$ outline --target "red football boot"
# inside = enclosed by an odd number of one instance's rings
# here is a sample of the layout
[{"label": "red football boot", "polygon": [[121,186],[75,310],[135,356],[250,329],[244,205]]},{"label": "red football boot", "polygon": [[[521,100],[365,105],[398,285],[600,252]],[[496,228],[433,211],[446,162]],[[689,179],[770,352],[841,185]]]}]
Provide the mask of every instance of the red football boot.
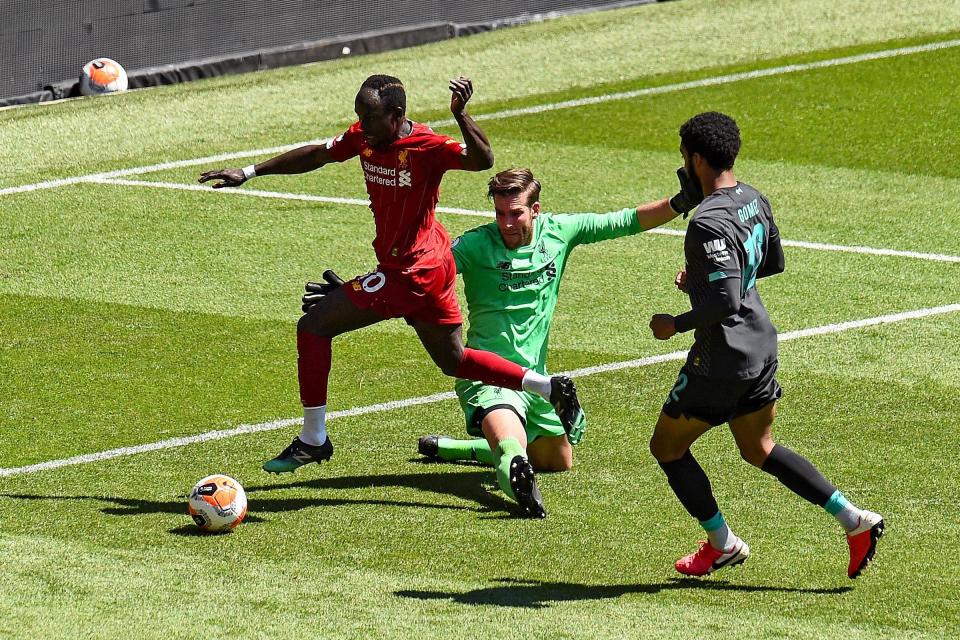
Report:
[{"label": "red football boot", "polygon": [[850,553],[850,558],[848,568],[848,576],[852,579],[857,578],[873,559],[876,549],[877,542],[884,532],[884,522],[882,516],[876,513],[864,511],[858,527],[847,534],[847,540]]},{"label": "red football boot", "polygon": [[750,550],[747,544],[738,538],[732,549],[728,553],[714,549],[707,541],[700,541],[700,546],[698,550],[676,561],[675,569],[684,575],[697,577],[704,576],[724,567],[742,564],[750,556]]}]

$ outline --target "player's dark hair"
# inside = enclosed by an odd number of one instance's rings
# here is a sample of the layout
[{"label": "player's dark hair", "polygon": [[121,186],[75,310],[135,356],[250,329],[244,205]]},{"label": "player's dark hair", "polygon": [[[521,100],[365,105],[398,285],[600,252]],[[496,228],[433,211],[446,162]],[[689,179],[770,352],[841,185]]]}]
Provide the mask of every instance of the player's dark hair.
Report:
[{"label": "player's dark hair", "polygon": [[491,178],[488,183],[488,197],[492,198],[496,195],[511,195],[526,194],[528,207],[539,200],[541,185],[534,177],[531,171],[526,168],[513,168],[498,173]]},{"label": "player's dark hair", "polygon": [[700,154],[714,170],[721,171],[731,169],[740,150],[741,141],[739,128],[733,118],[718,112],[705,112],[690,118],[679,129],[682,146],[691,154],[695,152]]},{"label": "player's dark hair", "polygon": [[404,86],[398,78],[386,75],[372,75],[365,80],[361,87],[361,91],[368,89],[378,96],[379,100],[384,111],[391,111],[398,107],[405,113],[406,109],[406,98]]}]

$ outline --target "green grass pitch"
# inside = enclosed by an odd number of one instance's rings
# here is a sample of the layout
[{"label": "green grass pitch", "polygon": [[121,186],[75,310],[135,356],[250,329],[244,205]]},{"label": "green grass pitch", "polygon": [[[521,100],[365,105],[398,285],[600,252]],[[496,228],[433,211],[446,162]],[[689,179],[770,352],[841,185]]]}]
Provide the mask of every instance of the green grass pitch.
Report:
[{"label": "green grass pitch", "polygon": [[[352,94],[370,72],[396,73],[409,87],[411,116],[424,122],[448,119],[446,78],[462,73],[475,79],[474,113],[496,116],[482,122],[497,155],[496,169],[529,165],[543,182],[542,204],[548,211],[609,211],[673,193],[679,123],[700,110],[733,114],[744,134],[738,177],[769,195],[784,239],[915,253],[912,257],[787,246],[787,272],[759,285],[780,333],[960,304],[960,112],[957,108],[960,45],[839,65],[813,63],[957,39],[960,1],[690,0],[571,17],[408,50],[112,96],[0,111],[0,527],[0,638],[939,638],[960,636],[956,426],[960,420],[960,311],[785,340],[781,345],[779,440],[811,458],[853,501],[885,515],[888,527],[875,563],[854,583],[845,578],[846,544],[833,519],[740,460],[728,431],[716,428],[695,447],[727,519],[754,551],[749,563],[702,580],[681,580],[671,565],[703,535],[673,496],[646,445],[660,405],[675,377],[678,361],[593,373],[578,381],[591,426],[570,473],[539,476],[549,515],[545,521],[518,520],[486,467],[419,463],[415,439],[424,433],[464,433],[458,406],[448,399],[334,419],[329,427],[338,451],[330,465],[305,467],[293,476],[269,477],[258,468],[289,441],[295,426],[36,471],[11,471],[40,463],[298,417],[294,332],[301,284],[331,266],[350,276],[374,267],[370,213],[358,205],[89,182],[26,190],[47,181],[289,144],[336,134],[351,120]],[[646,326],[652,312],[682,312],[687,302],[670,284],[683,255],[679,236],[647,234],[577,249],[567,273],[550,343],[552,372],[609,364],[686,349],[689,336],[656,343]],[[437,372],[403,321],[389,321],[336,340],[329,409],[339,411],[450,391],[452,382]],[[236,476],[248,490],[251,514],[230,536],[198,536],[186,514],[185,494],[197,479],[215,471]],[[353,162],[301,176],[257,178],[246,188],[322,197],[365,198],[361,174]],[[501,112],[792,65],[802,70],[506,117]],[[448,173],[440,205],[486,212],[486,174]],[[213,162],[131,174],[126,179],[189,185]],[[486,220],[445,212],[440,219],[454,235]],[[237,167],[265,156],[219,162]]]}]

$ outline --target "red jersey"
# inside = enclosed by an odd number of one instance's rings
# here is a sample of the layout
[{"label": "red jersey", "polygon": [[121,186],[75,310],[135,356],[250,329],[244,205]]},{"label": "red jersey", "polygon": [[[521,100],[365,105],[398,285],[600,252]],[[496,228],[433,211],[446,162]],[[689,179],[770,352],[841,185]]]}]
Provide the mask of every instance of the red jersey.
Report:
[{"label": "red jersey", "polygon": [[341,162],[359,155],[375,221],[376,233],[373,246],[380,265],[389,268],[400,269],[436,267],[444,263],[450,251],[450,238],[434,215],[439,196],[441,178],[448,169],[461,169],[466,147],[448,136],[438,135],[425,125],[411,121],[412,129],[410,134],[393,142],[383,151],[368,146],[358,122],[326,145],[332,159]]}]

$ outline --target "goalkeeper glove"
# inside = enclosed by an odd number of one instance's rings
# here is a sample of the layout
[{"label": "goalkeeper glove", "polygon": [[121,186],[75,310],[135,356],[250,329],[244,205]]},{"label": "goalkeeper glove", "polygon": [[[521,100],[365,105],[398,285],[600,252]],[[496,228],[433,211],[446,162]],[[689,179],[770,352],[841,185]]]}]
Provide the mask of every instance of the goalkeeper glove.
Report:
[{"label": "goalkeeper glove", "polygon": [[302,309],[305,314],[325,296],[329,294],[345,282],[332,270],[325,270],[322,275],[326,283],[307,282],[305,286],[305,293],[302,298]]},{"label": "goalkeeper glove", "polygon": [[677,170],[677,174],[680,185],[680,192],[673,196],[669,201],[671,207],[675,212],[683,214],[684,220],[688,213],[702,202],[704,195],[699,182],[690,176],[685,167],[681,167]]}]

